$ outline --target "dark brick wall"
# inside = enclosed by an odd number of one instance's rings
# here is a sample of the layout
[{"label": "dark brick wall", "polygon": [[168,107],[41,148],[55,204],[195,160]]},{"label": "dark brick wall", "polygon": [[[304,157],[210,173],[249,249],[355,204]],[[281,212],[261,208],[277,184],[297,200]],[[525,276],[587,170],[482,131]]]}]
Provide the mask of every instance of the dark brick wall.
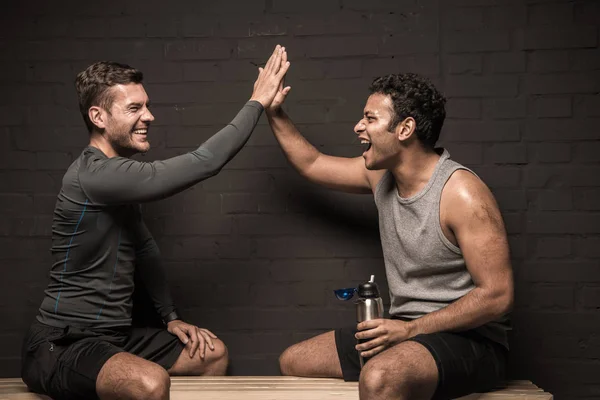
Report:
[{"label": "dark brick wall", "polygon": [[[37,310],[47,278],[52,210],[63,172],[86,143],[86,131],[77,110],[73,81],[75,74],[94,60],[109,59],[129,63],[143,70],[157,119],[151,134],[153,149],[143,160],[166,158],[192,149],[229,121],[251,93],[256,63],[264,61],[276,42],[287,46],[292,63],[288,81],[293,87],[286,108],[303,133],[326,153],[351,156],[360,154],[352,129],[360,115],[370,79],[381,74],[410,70],[430,76],[448,96],[448,118],[441,140],[457,160],[474,169],[489,185],[498,199],[508,230],[516,279],[516,299],[510,376],[532,380],[561,398],[600,398],[600,195],[599,136],[600,98],[599,1],[507,0],[256,0],[184,1],[133,0],[115,2],[41,1],[4,2],[0,22],[0,251],[2,274],[0,288],[0,375],[18,375],[20,337]],[[229,344],[234,375],[278,374],[276,358],[284,348],[300,339],[353,321],[353,306],[336,302],[331,289],[355,284],[374,273],[381,283],[384,278],[372,197],[332,193],[304,182],[286,163],[263,118],[246,148],[218,175],[172,198],[146,206],[146,218],[162,250],[175,298],[186,318],[215,332]]]}]

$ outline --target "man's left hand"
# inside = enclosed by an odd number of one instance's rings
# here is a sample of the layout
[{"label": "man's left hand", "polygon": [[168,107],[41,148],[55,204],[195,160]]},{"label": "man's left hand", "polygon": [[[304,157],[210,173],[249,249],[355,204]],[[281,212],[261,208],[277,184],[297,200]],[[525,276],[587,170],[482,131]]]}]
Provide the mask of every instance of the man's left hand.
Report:
[{"label": "man's left hand", "polygon": [[411,337],[411,325],[407,322],[401,320],[383,319],[376,319],[362,322],[357,325],[358,332],[355,335],[356,339],[369,341],[355,345],[356,350],[361,351],[360,355],[365,358],[369,358]]},{"label": "man's left hand", "polygon": [[172,334],[177,336],[189,349],[190,358],[192,358],[198,349],[200,352],[200,357],[204,359],[207,345],[212,350],[214,350],[214,345],[212,339],[218,337],[206,329],[197,327],[197,326],[189,324],[180,320],[173,320],[167,324],[167,330]]}]

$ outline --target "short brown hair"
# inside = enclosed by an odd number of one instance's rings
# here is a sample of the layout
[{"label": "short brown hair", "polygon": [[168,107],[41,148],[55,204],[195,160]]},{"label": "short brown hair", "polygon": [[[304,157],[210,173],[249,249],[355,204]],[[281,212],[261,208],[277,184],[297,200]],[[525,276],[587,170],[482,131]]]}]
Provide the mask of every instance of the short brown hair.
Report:
[{"label": "short brown hair", "polygon": [[80,111],[89,132],[92,132],[94,125],[89,118],[88,112],[90,107],[95,106],[99,106],[107,110],[111,107],[114,99],[110,92],[110,88],[115,85],[120,84],[141,83],[143,79],[142,72],[128,65],[107,61],[101,61],[90,65],[83,71],[77,75],[75,82]]}]

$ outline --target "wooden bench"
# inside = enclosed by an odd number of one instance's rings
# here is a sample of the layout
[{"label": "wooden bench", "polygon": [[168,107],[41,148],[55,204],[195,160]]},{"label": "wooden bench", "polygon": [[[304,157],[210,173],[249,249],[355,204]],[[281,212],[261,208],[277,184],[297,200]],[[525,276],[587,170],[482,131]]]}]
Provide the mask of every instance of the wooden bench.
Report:
[{"label": "wooden bench", "polygon": [[[231,376],[227,377],[172,377],[171,396],[172,400],[274,400],[358,400],[358,392],[357,383],[347,382],[338,379],[285,377],[275,376]],[[460,400],[552,400],[554,397],[529,381],[510,381],[504,387],[492,392],[461,397]],[[30,393],[20,378],[0,379],[0,400],[49,400],[48,397]]]}]

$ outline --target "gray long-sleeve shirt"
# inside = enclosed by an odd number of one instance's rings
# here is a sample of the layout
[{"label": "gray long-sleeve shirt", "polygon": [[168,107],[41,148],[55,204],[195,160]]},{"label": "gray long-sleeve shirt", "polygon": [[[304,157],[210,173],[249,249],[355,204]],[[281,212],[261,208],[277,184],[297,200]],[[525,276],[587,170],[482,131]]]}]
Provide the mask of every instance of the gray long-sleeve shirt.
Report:
[{"label": "gray long-sleeve shirt", "polygon": [[97,148],[88,146],[71,165],[63,177],[63,184],[55,206],[52,230],[52,248],[53,264],[48,285],[37,318],[43,324],[60,327],[70,325],[79,327],[102,328],[126,327],[131,325],[132,297],[134,289],[134,273],[136,269],[160,316],[164,317],[175,309],[168,289],[157,245],[142,220],[140,203],[168,197],[216,174],[247,142],[263,110],[261,103],[249,101],[229,124],[194,151],[162,161],[141,162],[121,157],[109,158]]}]

